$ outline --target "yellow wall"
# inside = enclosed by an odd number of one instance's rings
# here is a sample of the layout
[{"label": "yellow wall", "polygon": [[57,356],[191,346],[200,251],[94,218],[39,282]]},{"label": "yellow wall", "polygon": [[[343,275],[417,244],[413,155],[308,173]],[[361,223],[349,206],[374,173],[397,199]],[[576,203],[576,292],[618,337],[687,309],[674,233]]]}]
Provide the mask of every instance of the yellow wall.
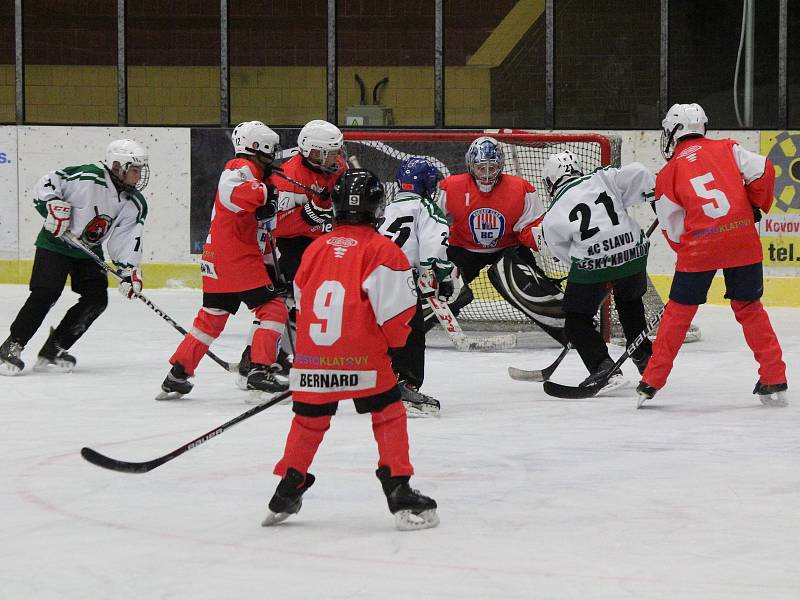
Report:
[{"label": "yellow wall", "polygon": [[15,65],[0,65],[0,123],[14,123],[16,119],[15,102]]},{"label": "yellow wall", "polygon": [[69,66],[29,65],[25,69],[25,98],[26,104],[25,117],[27,122],[40,123],[88,124],[117,123],[117,69],[112,66]]},{"label": "yellow wall", "polygon": [[237,122],[256,119],[275,125],[301,124],[313,119],[324,117],[326,113],[326,73],[324,68],[314,67],[232,67],[230,80],[231,98],[231,122]]},{"label": "yellow wall", "polygon": [[220,116],[219,76],[220,71],[218,67],[147,67],[128,67],[128,119],[130,124],[181,125],[208,124],[218,124]]}]

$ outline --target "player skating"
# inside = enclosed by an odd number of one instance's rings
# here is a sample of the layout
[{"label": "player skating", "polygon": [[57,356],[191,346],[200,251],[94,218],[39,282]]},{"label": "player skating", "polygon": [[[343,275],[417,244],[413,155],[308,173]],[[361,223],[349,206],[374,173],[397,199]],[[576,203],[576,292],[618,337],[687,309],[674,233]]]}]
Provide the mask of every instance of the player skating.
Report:
[{"label": "player skating", "polygon": [[699,104],[675,104],[670,108],[662,122],[662,150],[668,162],[656,178],[656,211],[665,237],[677,254],[677,263],[669,297],[653,348],[653,354],[637,389],[639,407],[665,385],[675,359],[699,305],[706,302],[708,289],[717,270],[723,269],[727,298],[759,366],[759,378],[753,391],[765,405],[785,405],[788,400],[786,370],[779,343],[760,299],[763,293],[762,248],[755,222],[772,206],[775,172],[772,163],[765,157],[745,149],[731,139],[713,140],[705,137],[708,119]]},{"label": "player skating", "polygon": [[375,214],[383,197],[383,189],[379,180],[369,170],[346,170],[333,188],[334,230],[313,242],[306,250],[294,281],[297,306],[297,345],[294,365],[290,375],[294,415],[283,455],[273,472],[282,478],[269,504],[269,513],[262,524],[269,527],[300,511],[303,493],[316,481],[308,470],[336,411],[339,400],[353,398],[357,413],[370,413],[379,455],[377,474],[399,529],[419,529],[437,526],[436,502],[410,488],[409,479],[414,472],[409,457],[406,415],[388,349],[403,346],[410,330],[409,323],[417,304],[417,296],[408,259],[397,246],[374,230]]},{"label": "player skating", "polygon": [[276,363],[278,349],[288,314],[281,292],[274,287],[264,267],[263,254],[258,242],[256,211],[274,212],[274,192],[271,188],[270,170],[278,144],[278,135],[259,120],[238,124],[231,134],[236,156],[226,164],[220,178],[211,219],[209,234],[203,249],[201,264],[203,303],[190,330],[169,360],[172,367],[161,386],[163,390],[156,399],[171,399],[187,394],[194,386],[189,380],[207,349],[221,333],[230,315],[236,313],[242,302],[253,312],[260,323],[252,338],[252,361],[247,376],[247,389],[272,393],[287,389],[288,381],[276,373],[281,369]]},{"label": "player skating", "polygon": [[[594,318],[610,286],[613,291],[616,308],[628,345],[641,334],[646,324],[643,297],[647,289],[646,264],[650,242],[637,222],[626,212],[629,208],[653,199],[654,175],[640,163],[633,163],[620,168],[606,167],[585,176],[578,161],[570,151],[549,156],[543,171],[544,186],[552,198],[552,203],[541,224],[543,237],[552,254],[570,268],[563,302],[566,338],[578,352],[589,373],[580,386],[591,386],[604,379],[609,382],[601,391],[609,391],[625,384],[621,371],[611,372],[615,363],[610,357],[607,346],[594,324]],[[651,341],[645,340],[630,357],[642,373],[651,354]]]},{"label": "player skating", "polygon": [[379,232],[393,240],[405,253],[415,273],[415,277],[418,282],[419,296],[416,311],[410,322],[411,330],[405,345],[392,351],[392,364],[398,375],[401,392],[409,415],[418,416],[437,415],[440,409],[440,402],[429,395],[418,392],[424,380],[425,354],[425,333],[422,302],[422,296],[433,296],[443,301],[447,301],[456,296],[460,287],[453,263],[447,259],[449,228],[447,221],[434,200],[436,194],[440,173],[430,161],[419,157],[413,157],[400,162],[396,176],[399,191],[386,207],[378,228]]},{"label": "player skating", "polygon": [[47,173],[36,183],[34,206],[46,220],[36,240],[36,250],[30,282],[30,295],[10,327],[10,335],[0,347],[0,375],[18,375],[24,368],[21,353],[62,293],[69,274],[72,288],[80,297],[50,334],[40,351],[34,369],[64,372],[72,371],[76,363],[76,358],[67,352],[107,307],[107,273],[81,251],[67,244],[62,238],[67,232],[79,239],[102,259],[103,253],[101,244],[105,242],[110,258],[121,270],[123,277],[119,285],[120,292],[129,299],[142,289],[142,277],[139,267],[142,255],[143,226],[147,215],[147,205],[141,193],[149,180],[148,155],[143,146],[131,139],[119,139],[108,144],[104,162],[67,167]]}]

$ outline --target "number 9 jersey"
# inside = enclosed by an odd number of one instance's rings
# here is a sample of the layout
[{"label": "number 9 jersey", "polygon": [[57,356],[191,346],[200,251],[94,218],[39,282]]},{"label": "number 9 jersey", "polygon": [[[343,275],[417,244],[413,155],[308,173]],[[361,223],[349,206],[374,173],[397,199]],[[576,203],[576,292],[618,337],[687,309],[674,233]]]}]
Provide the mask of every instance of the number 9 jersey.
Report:
[{"label": "number 9 jersey", "polygon": [[404,346],[410,330],[409,322],[416,309],[417,299],[415,284],[408,259],[396,244],[376,232],[371,225],[341,224],[314,241],[305,251],[294,281],[297,321],[296,351],[290,377],[290,386],[295,401],[318,404],[379,394],[397,384],[388,349]]}]

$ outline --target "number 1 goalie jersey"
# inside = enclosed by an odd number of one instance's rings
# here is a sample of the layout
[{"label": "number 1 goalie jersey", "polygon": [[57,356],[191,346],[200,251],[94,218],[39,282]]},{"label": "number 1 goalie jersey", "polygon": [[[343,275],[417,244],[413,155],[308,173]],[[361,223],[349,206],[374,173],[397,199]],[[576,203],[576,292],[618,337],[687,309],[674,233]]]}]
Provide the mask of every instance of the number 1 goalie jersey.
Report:
[{"label": "number 1 goalie jersey", "polygon": [[417,298],[412,272],[407,258],[395,244],[366,225],[338,225],[333,231],[318,238],[306,249],[294,281],[295,299],[298,312],[296,350],[293,367],[290,374],[290,386],[295,400],[307,403],[318,404],[373,395],[386,391],[396,384],[388,348],[403,346],[410,331],[409,322],[416,308]]}]

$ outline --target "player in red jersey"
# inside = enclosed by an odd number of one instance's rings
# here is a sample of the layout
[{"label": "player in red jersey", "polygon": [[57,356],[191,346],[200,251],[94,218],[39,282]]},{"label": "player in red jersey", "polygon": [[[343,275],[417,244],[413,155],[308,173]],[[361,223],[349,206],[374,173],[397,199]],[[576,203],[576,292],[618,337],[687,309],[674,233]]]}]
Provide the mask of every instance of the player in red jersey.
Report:
[{"label": "player in red jersey", "polygon": [[[458,268],[464,283],[461,294],[451,306],[455,315],[473,299],[468,284],[480,274],[481,269],[498,261],[506,248],[523,246],[536,250],[534,223],[544,212],[544,207],[536,195],[533,185],[521,177],[503,173],[504,153],[498,141],[493,138],[484,136],[473,141],[465,156],[468,172],[448,177],[441,182],[437,203],[451,223],[448,257]],[[425,323],[431,327],[435,320],[429,314]]]},{"label": "player in red jersey", "polygon": [[714,140],[705,137],[708,119],[698,104],[676,104],[670,108],[663,121],[662,149],[668,162],[656,178],[655,207],[664,236],[677,254],[677,263],[669,298],[653,348],[653,354],[637,388],[639,407],[665,385],[673,363],[699,305],[706,302],[708,289],[717,270],[723,269],[727,297],[759,366],[759,378],[754,390],[764,404],[785,404],[787,387],[785,367],[779,343],[760,299],[763,292],[762,249],[755,223],[772,206],[775,171],[771,162],[763,156],[746,150],[730,139]]},{"label": "player in red jersey", "polygon": [[377,474],[399,529],[420,529],[437,525],[436,502],[411,489],[408,482],[414,470],[410,462],[405,410],[388,349],[403,346],[410,331],[409,323],[417,304],[416,289],[409,261],[397,245],[374,230],[375,215],[384,194],[380,181],[368,170],[357,169],[344,172],[333,188],[334,229],[313,242],[305,252],[294,282],[298,313],[295,363],[290,375],[294,416],[283,455],[273,471],[282,478],[269,504],[269,513],[262,525],[275,525],[300,510],[303,494],[316,480],[308,470],[336,411],[339,400],[353,398],[357,413],[370,413],[379,455]]},{"label": "player in red jersey", "polygon": [[226,164],[220,178],[211,219],[209,234],[203,249],[201,264],[203,291],[203,305],[194,321],[193,326],[170,359],[172,367],[162,385],[162,392],[156,399],[171,399],[188,393],[194,385],[188,380],[211,344],[221,333],[230,315],[235,314],[243,301],[261,323],[253,338],[252,363],[247,379],[247,389],[275,392],[288,389],[288,382],[276,375],[276,354],[288,316],[284,300],[274,287],[264,267],[263,256],[257,237],[257,216],[267,218],[274,215],[275,193],[269,176],[279,139],[276,133],[258,120],[239,124],[233,131],[232,138],[236,156]]},{"label": "player in red jersey", "polygon": [[[279,263],[280,273],[289,288],[300,263],[304,251],[314,239],[332,229],[332,212],[330,192],[339,174],[346,169],[343,148],[343,135],[335,125],[323,120],[311,120],[301,130],[297,139],[300,152],[281,165],[280,173],[272,178],[278,192],[278,206],[277,223],[274,234],[280,255]],[[290,363],[291,344],[284,340],[284,347],[279,353],[279,362],[283,368],[282,373],[288,374]],[[240,375],[245,377],[250,361],[250,344],[244,350],[240,364]],[[300,183],[302,187],[282,178],[281,174]],[[295,322],[293,309],[290,313],[290,325]],[[260,231],[260,237],[270,235],[268,231]],[[263,222],[259,226],[264,230],[269,223]]]}]

